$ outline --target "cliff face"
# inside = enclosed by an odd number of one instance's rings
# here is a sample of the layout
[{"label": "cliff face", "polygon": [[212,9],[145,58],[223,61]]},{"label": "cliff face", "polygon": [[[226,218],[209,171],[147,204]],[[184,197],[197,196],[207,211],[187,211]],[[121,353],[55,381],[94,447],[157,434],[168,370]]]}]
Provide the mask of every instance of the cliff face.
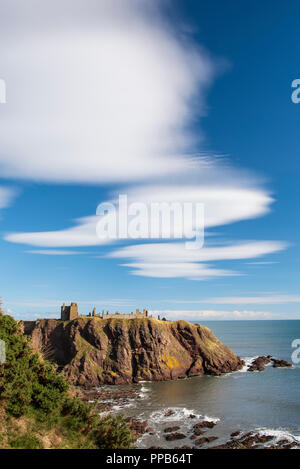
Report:
[{"label": "cliff face", "polygon": [[33,347],[38,350],[42,350],[54,359],[58,365],[62,368],[65,375],[72,384],[88,387],[103,384],[120,384],[136,382],[140,380],[166,380],[194,376],[204,374],[212,374],[216,375],[237,370],[243,365],[243,361],[234,355],[232,351],[218,340],[208,328],[183,321],[159,321],[153,318],[128,320],[116,319],[102,320],[98,318],[79,318],[72,321],[64,322],[53,320],[38,320],[30,331]]}]

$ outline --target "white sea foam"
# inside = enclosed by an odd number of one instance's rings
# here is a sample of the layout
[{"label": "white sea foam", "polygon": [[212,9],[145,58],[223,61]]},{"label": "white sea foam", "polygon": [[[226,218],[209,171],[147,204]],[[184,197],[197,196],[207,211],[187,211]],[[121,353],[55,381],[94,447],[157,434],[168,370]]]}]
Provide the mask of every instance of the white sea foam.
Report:
[{"label": "white sea foam", "polygon": [[[192,414],[194,413],[193,410],[190,410],[186,408],[173,407],[175,408],[164,408],[160,410],[152,412],[150,416],[150,421],[154,423],[172,422],[177,421],[181,421],[187,418]],[[175,412],[173,414],[169,416],[165,416],[165,414],[169,411]],[[197,417],[201,417],[201,415],[196,415]]]},{"label": "white sea foam", "polygon": [[121,411],[125,408],[129,408],[134,406],[134,402],[125,402],[127,403],[122,403],[114,405],[111,410],[111,411],[116,413]]},{"label": "white sea foam", "polygon": [[245,363],[245,365],[239,370],[238,371],[240,374],[241,372],[243,373],[248,371],[248,367],[252,365],[253,361],[257,358],[259,357],[257,356],[253,356],[255,357],[244,357],[243,359]]},{"label": "white sea foam", "polygon": [[[152,412],[149,418],[151,422],[156,424],[170,422],[179,422],[184,423],[190,422],[195,424],[195,419],[191,419],[189,415],[195,415],[195,418],[216,423],[220,420],[219,418],[207,416],[208,415],[202,416],[201,414],[197,414],[191,409],[176,407],[171,408],[164,408],[158,411]],[[169,416],[164,415],[169,411],[175,412]]]},{"label": "white sea foam", "polygon": [[142,386],[141,391],[142,392],[149,392],[150,390],[150,389],[144,386]]},{"label": "white sea foam", "polygon": [[[196,414],[194,410],[183,407],[167,407],[159,410],[153,411],[147,419],[149,426],[153,428],[155,435],[155,439],[159,440],[163,439],[164,446],[166,443],[163,430],[170,423],[178,425],[184,433],[190,433],[193,427],[197,422],[202,421],[208,421],[216,423],[221,419],[214,417],[206,415]],[[137,442],[137,447],[144,447],[148,440],[148,439],[152,437],[148,434],[144,434]],[[165,414],[169,411],[173,411],[174,413],[167,417]],[[190,418],[191,415],[195,415],[195,418]]]},{"label": "white sea foam", "polygon": [[273,440],[268,444],[271,444],[276,443],[281,440],[288,440],[289,442],[293,442],[300,443],[300,435],[296,435],[287,430],[283,429],[278,429],[262,428],[262,427],[256,429],[259,435],[262,436],[272,436]]},{"label": "white sea foam", "polygon": [[150,392],[150,388],[148,388],[144,386],[142,386],[138,395],[139,395],[139,398],[144,399],[148,398],[149,396],[150,395],[146,394]]},{"label": "white sea foam", "polygon": [[202,419],[203,421],[207,421],[215,423],[215,424],[219,422],[220,420],[220,418],[207,416],[208,415],[204,415]]}]

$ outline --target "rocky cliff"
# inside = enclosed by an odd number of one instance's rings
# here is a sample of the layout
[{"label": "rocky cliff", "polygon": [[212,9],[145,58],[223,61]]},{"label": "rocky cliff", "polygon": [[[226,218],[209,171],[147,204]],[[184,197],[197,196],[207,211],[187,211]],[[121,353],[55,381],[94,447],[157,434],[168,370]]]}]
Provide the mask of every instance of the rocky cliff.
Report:
[{"label": "rocky cliff", "polygon": [[234,355],[230,349],[219,341],[209,329],[203,326],[182,321],[160,321],[153,318],[128,320],[120,319],[113,319],[103,320],[99,318],[80,318],[66,322],[49,319],[36,321],[28,330],[34,348],[42,351],[56,362],[63,371],[68,380],[73,384],[88,387],[103,384],[119,384],[136,382],[140,380],[165,380],[188,377],[205,374],[217,375],[237,370],[242,367],[243,361]]}]

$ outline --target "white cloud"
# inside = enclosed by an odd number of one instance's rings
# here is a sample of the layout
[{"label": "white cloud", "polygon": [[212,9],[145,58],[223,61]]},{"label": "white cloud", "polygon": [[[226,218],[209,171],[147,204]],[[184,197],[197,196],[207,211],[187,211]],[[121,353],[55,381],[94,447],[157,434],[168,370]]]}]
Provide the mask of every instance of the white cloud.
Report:
[{"label": "white cloud", "polygon": [[[1,117],[0,138],[1,142],[0,163],[2,176],[43,181],[68,183],[126,183],[130,200],[141,202],[200,202],[204,204],[206,228],[223,225],[264,215],[268,212],[273,201],[268,192],[260,187],[256,178],[213,157],[199,153],[203,136],[198,124],[196,137],[187,129],[206,112],[204,96],[215,75],[216,65],[191,39],[184,38],[162,16],[160,2],[144,0],[45,0],[27,0],[26,5],[16,0],[11,0],[0,16],[0,40],[1,72],[7,83],[7,103]],[[256,241],[229,246],[205,248],[198,251],[187,251],[182,243],[133,245],[116,251],[110,256],[132,259],[128,265],[134,274],[155,277],[180,277],[199,279],[238,274],[232,271],[212,267],[206,262],[222,260],[249,259],[285,249],[284,243]],[[95,246],[110,243],[96,237],[97,216],[89,216],[76,220],[77,225],[66,229],[45,232],[12,233],[5,236],[6,241],[44,248]],[[53,255],[55,251],[39,251],[34,253]]]},{"label": "white cloud", "polygon": [[224,304],[237,305],[251,305],[255,304],[260,305],[265,304],[270,305],[279,304],[300,303],[300,295],[286,294],[278,294],[271,293],[267,294],[262,294],[254,296],[246,296],[216,297],[197,299],[188,300],[184,299],[182,300],[178,299],[174,300],[175,299],[163,300],[170,303],[181,304],[210,304],[214,305],[219,304],[226,305]]},{"label": "white cloud", "polygon": [[281,295],[272,294],[268,295],[248,296],[219,297],[203,300],[198,301],[202,303],[221,304],[248,304],[246,305],[255,304],[269,304],[267,305],[277,304],[300,303],[300,295]]},{"label": "white cloud", "polygon": [[159,278],[187,278],[195,280],[206,280],[214,277],[233,276],[238,274],[234,272],[222,269],[216,269],[204,264],[200,265],[200,264],[190,262],[166,263],[154,263],[135,262],[121,265],[132,268],[131,273],[138,276],[154,277]]},{"label": "white cloud", "polygon": [[204,247],[201,249],[196,249],[190,250],[185,248],[185,243],[158,243],[133,245],[122,248],[111,253],[109,257],[124,258],[130,258],[148,260],[154,263],[160,263],[166,261],[174,263],[187,261],[194,262],[241,259],[246,259],[258,257],[276,252],[286,248],[286,243],[277,241],[250,241],[248,242],[237,242],[237,244],[213,247]]},{"label": "white cloud", "polygon": [[246,310],[240,311],[236,310],[232,311],[201,310],[156,310],[149,313],[156,314],[160,314],[161,317],[165,315],[167,319],[171,319],[175,320],[180,319],[184,319],[193,321],[206,320],[258,320],[271,319],[274,315],[269,312],[265,312]]},{"label": "white cloud", "polygon": [[[187,278],[195,280],[203,280],[218,277],[241,275],[238,271],[216,268],[207,263],[218,261],[227,261],[256,258],[279,251],[286,248],[286,243],[274,241],[251,241],[222,246],[211,246],[193,250],[186,249],[184,242],[158,243],[131,245],[117,249],[110,253],[107,257],[126,259],[130,260],[122,265],[128,267],[133,275],[162,278]],[[6,235],[5,240],[12,242],[26,244],[42,247],[66,247],[102,245],[106,242],[98,238],[96,232],[96,223],[99,217],[91,217],[79,220],[79,225],[69,229],[50,232],[32,233],[17,233]],[[50,249],[28,251],[34,254],[60,255],[77,254],[76,251]]]},{"label": "white cloud", "polygon": [[286,244],[282,242],[270,241],[252,241],[230,245],[214,247],[205,247],[201,249],[191,250],[186,249],[184,243],[158,243],[134,245],[125,247],[114,251],[108,257],[119,258],[133,259],[133,262],[123,264],[134,269],[131,273],[142,276],[161,277],[183,277],[191,279],[204,279],[212,277],[235,275],[235,272],[218,269],[214,269],[208,265],[198,263],[202,262],[246,259],[258,257],[276,252],[286,248]]},{"label": "white cloud", "polygon": [[95,216],[85,217],[77,220],[78,225],[67,229],[47,232],[39,232],[17,233],[8,234],[3,238],[7,241],[41,247],[67,247],[90,246],[94,246],[102,244],[105,244],[106,241],[98,238],[96,231],[96,224],[99,217]]},{"label": "white cloud", "polygon": [[7,82],[7,103],[1,117],[0,137],[1,143],[0,163],[2,176],[43,181],[93,183],[115,181],[131,181],[189,170],[187,159],[180,156],[194,149],[195,138],[186,130],[194,117],[204,114],[203,93],[212,80],[214,66],[206,54],[186,39],[182,40],[159,13],[156,2],[124,0],[104,1],[84,0],[49,0],[44,2],[29,0],[25,3],[12,1],[2,9],[0,21],[0,39],[1,73]]},{"label": "white cloud", "polygon": [[[178,202],[182,204],[186,202],[195,204],[201,202],[204,206],[204,225],[205,229],[216,226],[225,225],[231,223],[264,215],[269,211],[273,199],[264,191],[255,186],[251,181],[247,180],[241,175],[241,180],[234,180],[233,175],[236,173],[231,169],[226,169],[216,162],[211,161],[209,167],[199,164],[190,176],[188,184],[181,183],[176,185],[171,185],[167,183],[163,185],[155,185],[139,187],[135,187],[128,190],[128,202],[134,201],[141,202],[148,204],[153,203],[167,203]],[[193,182],[196,176],[197,183]]]},{"label": "white cloud", "polygon": [[[200,202],[204,205],[204,225],[205,229],[212,227],[226,224],[261,215],[267,212],[272,199],[260,190],[238,187],[222,187],[219,182],[219,187],[200,186],[169,186],[165,187],[149,186],[143,189],[135,188],[128,190],[128,206],[133,202],[144,203],[148,210],[149,216],[147,220],[155,232],[168,232],[168,218],[162,216],[160,229],[153,227],[153,221],[150,217],[150,203],[162,202],[166,203],[179,202],[182,206],[186,202],[195,204]],[[62,230],[47,232],[13,233],[5,236],[6,241],[44,247],[66,247],[102,245],[116,241],[115,239],[99,239],[96,232],[96,224],[100,220],[100,216],[95,216],[84,217],[77,220],[77,226]],[[171,232],[192,233],[195,228],[195,217],[186,218],[182,217],[181,221],[177,223],[173,230],[171,225]],[[116,203],[116,212],[118,216],[118,207]],[[150,230],[147,237],[151,237]]]}]

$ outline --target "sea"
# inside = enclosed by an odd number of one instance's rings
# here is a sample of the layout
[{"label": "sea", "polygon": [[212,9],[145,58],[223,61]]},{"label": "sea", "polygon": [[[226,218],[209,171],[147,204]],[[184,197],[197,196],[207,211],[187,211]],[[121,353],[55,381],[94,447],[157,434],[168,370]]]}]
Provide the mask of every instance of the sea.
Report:
[{"label": "sea", "polygon": [[[124,406],[113,408],[114,412],[147,420],[152,434],[147,433],[140,438],[137,444],[139,448],[148,448],[154,446],[169,448],[179,447],[184,445],[193,446],[190,437],[193,426],[198,419],[213,420],[216,424],[214,428],[207,431],[204,436],[215,436],[219,439],[207,445],[208,448],[229,441],[231,433],[239,430],[243,432],[255,431],[260,434],[272,435],[274,439],[271,443],[284,439],[300,442],[300,363],[296,363],[300,357],[300,353],[291,344],[298,338],[300,350],[300,320],[282,321],[198,321],[203,325],[209,327],[218,338],[229,347],[248,364],[258,355],[272,355],[273,357],[290,361],[295,358],[292,368],[273,368],[271,364],[266,366],[264,372],[248,372],[245,367],[240,371],[218,376],[202,376],[178,380],[161,382],[142,382],[128,386],[125,388],[138,390],[140,397],[129,402]],[[179,426],[179,432],[186,434],[186,438],[179,441],[166,442],[164,429],[171,426]],[[164,416],[169,409],[174,413],[168,417]]]}]

